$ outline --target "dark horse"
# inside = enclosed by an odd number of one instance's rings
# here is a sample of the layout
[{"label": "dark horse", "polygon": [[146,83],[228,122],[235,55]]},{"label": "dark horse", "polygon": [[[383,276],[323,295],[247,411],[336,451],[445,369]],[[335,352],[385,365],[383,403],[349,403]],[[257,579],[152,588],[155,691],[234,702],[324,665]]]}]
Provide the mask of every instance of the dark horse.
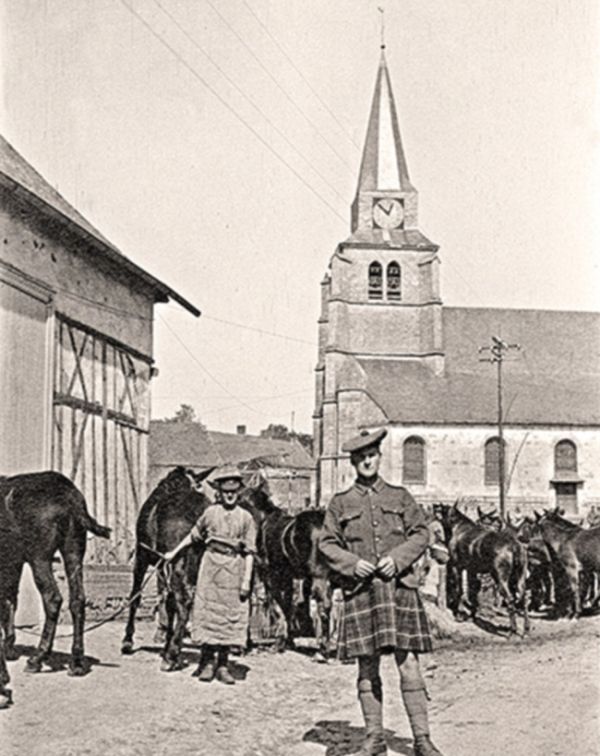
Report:
[{"label": "dark horse", "polygon": [[[210,504],[210,499],[199,490],[202,482],[214,468],[196,474],[192,471],[179,466],[171,471],[157,486],[142,506],[136,525],[136,543],[134,568],[128,620],[121,648],[123,654],[132,654],[136,612],[140,602],[142,585],[148,568],[158,564],[162,554],[173,549],[189,532],[200,516]],[[192,545],[181,552],[168,568],[168,575],[160,569],[157,574],[159,609],[166,633],[163,655],[162,670],[169,671],[181,668],[181,646],[193,599],[202,550],[199,545]]]},{"label": "dark horse", "polygon": [[524,618],[524,634],[529,632],[529,621],[525,597],[525,589],[527,573],[527,550],[507,528],[497,531],[481,526],[459,511],[456,503],[453,507],[442,505],[442,521],[450,554],[450,561],[448,565],[452,586],[450,607],[458,616],[462,592],[462,572],[467,570],[468,594],[472,617],[476,617],[481,574],[490,574],[506,604],[509,616],[511,634],[517,632],[516,615],[517,606],[522,607]]},{"label": "dark horse", "polygon": [[51,652],[59,616],[62,599],[53,574],[52,561],[57,550],[61,554],[69,587],[69,606],[73,622],[73,640],[69,674],[79,676],[85,674],[83,637],[85,616],[85,600],[83,584],[83,563],[88,531],[106,539],[111,529],[102,526],[89,514],[83,495],[69,479],[57,472],[47,471],[0,478],[0,648],[0,690],[9,682],[4,658],[16,658],[14,622],[20,579],[25,562],[30,565],[36,585],[42,597],[45,615],[45,622],[37,650],[27,661],[27,672],[39,672]]},{"label": "dark horse", "polygon": [[[566,520],[557,511],[551,511],[537,517],[537,529],[553,558],[558,560],[564,571],[569,585],[570,599],[569,616],[577,618],[582,614],[582,597],[600,575],[600,527],[585,529]],[[598,602],[597,597],[591,596],[594,607]]]},{"label": "dark horse", "polygon": [[319,556],[317,545],[324,521],[324,510],[308,509],[293,515],[288,514],[274,504],[269,496],[266,484],[262,483],[254,487],[248,487],[242,492],[241,503],[252,512],[258,524],[258,571],[269,598],[274,601],[280,611],[284,627],[280,632],[276,645],[278,650],[293,646],[296,629],[293,600],[294,580],[303,580],[303,597],[309,603],[311,617],[319,650],[322,655],[326,657],[331,603],[330,586],[327,569]]}]

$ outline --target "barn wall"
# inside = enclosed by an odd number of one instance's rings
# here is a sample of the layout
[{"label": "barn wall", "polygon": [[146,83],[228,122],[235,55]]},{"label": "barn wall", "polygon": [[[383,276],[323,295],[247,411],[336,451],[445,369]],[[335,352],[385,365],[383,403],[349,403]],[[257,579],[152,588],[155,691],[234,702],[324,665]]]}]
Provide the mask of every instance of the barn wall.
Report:
[{"label": "barn wall", "polygon": [[99,252],[83,248],[66,223],[62,229],[2,190],[0,196],[0,388],[2,392],[0,459],[0,475],[50,468],[63,472],[80,487],[95,518],[114,529],[109,543],[95,537],[88,546],[87,559],[97,563],[126,563],[134,540],[135,519],[147,492],[147,437],[150,413],[153,293],[128,276],[108,269]]},{"label": "barn wall", "polygon": [[101,255],[97,250],[88,251],[81,242],[60,232],[35,210],[25,211],[5,190],[0,195],[0,259],[27,274],[42,281],[54,291],[54,305],[55,309],[125,343],[140,352],[151,356],[153,328],[152,324],[153,300],[150,292],[139,288],[127,274],[99,269],[98,265],[90,263],[90,256],[95,256],[96,262]]}]

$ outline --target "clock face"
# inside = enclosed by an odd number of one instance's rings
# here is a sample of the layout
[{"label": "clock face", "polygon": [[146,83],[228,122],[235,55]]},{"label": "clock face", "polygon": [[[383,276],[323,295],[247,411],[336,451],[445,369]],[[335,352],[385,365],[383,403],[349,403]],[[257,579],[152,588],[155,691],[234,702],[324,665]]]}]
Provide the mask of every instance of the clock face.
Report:
[{"label": "clock face", "polygon": [[372,215],[375,227],[386,229],[393,229],[401,227],[404,219],[404,209],[403,204],[399,199],[389,198],[380,198],[374,201]]}]

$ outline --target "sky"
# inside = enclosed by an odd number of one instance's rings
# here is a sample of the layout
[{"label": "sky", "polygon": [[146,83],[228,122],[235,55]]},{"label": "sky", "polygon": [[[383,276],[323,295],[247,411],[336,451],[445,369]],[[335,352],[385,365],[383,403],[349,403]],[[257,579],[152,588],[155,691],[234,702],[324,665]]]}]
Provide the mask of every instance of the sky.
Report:
[{"label": "sky", "polygon": [[202,309],[199,320],[173,303],[155,307],[155,356],[160,373],[153,383],[153,417],[171,416],[182,402],[191,404],[208,428],[232,432],[240,424],[255,434],[271,423],[282,423],[304,432],[311,432],[321,281],[337,244],[350,235],[350,214],[380,52],[380,7],[384,8],[386,53],[411,180],[419,191],[421,231],[440,246],[442,299],[446,305],[598,310],[600,287],[599,64],[600,0],[231,0],[0,0],[2,19],[0,132],[54,187],[126,255]]}]

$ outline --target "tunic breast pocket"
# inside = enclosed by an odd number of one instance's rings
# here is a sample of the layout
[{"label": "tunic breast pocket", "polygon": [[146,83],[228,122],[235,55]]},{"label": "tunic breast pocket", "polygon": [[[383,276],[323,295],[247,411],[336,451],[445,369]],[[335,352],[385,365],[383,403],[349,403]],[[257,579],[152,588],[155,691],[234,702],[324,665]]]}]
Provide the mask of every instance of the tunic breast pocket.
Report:
[{"label": "tunic breast pocket", "polygon": [[405,531],[402,510],[397,505],[385,504],[380,506],[381,508],[386,529],[389,533],[400,536],[404,536]]},{"label": "tunic breast pocket", "polygon": [[339,521],[344,540],[348,543],[363,541],[362,529],[363,531],[362,520],[362,510],[347,510],[340,516]]}]

